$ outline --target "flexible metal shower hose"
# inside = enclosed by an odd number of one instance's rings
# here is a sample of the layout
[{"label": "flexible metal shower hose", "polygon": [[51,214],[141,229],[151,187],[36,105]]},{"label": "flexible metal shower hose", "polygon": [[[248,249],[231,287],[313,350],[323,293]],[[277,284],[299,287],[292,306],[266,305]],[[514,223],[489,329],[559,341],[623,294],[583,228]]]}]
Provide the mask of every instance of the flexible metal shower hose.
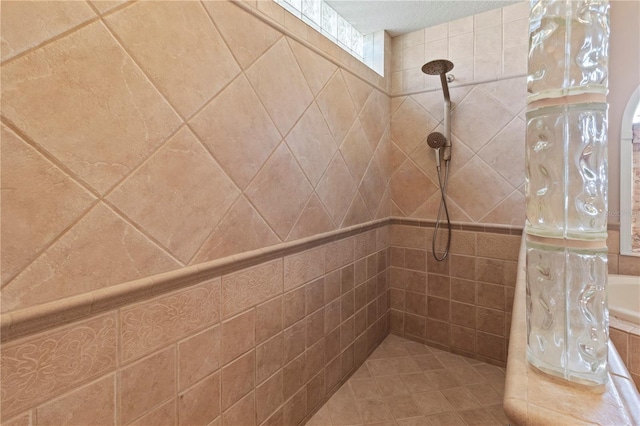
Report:
[{"label": "flexible metal shower hose", "polygon": [[[445,160],[444,184],[441,175],[441,167],[437,167],[438,181],[441,194],[441,198],[432,240],[432,249],[434,258],[438,261],[443,261],[448,257],[451,241],[451,224],[446,201],[446,186],[448,181],[449,165],[450,160]],[[440,258],[436,252],[436,243],[442,219],[442,214],[443,210],[446,217],[447,223],[447,241],[444,253]]]}]

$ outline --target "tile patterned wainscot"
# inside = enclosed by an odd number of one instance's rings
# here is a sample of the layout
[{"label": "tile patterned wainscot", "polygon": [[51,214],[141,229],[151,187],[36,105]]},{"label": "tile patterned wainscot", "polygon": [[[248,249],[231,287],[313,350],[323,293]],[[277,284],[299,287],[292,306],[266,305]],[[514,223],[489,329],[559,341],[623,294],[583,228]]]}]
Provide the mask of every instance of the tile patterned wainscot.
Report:
[{"label": "tile patterned wainscot", "polygon": [[520,254],[513,312],[514,320],[512,325],[505,387],[504,410],[512,425],[555,424],[613,424],[617,425],[640,424],[640,395],[614,344],[609,345],[609,369],[608,380],[602,393],[594,392],[591,388],[565,383],[532,369],[526,360],[526,338],[525,297],[526,282],[525,275],[525,246],[523,238]]},{"label": "tile patterned wainscot", "polygon": [[[18,337],[7,335],[1,349],[2,424],[11,424],[36,418],[39,424],[87,424],[88,418],[96,424],[158,424],[159,419],[186,425],[217,423],[223,425],[300,424],[334,393],[389,333],[388,242],[388,219],[266,249],[228,259],[226,265],[211,269],[207,275],[205,267],[186,269],[192,276],[169,273],[153,278],[143,292],[134,284],[124,289],[121,297],[104,304],[113,308],[105,313],[65,325],[64,309],[74,305],[56,301],[58,312],[39,310],[40,320],[24,323]],[[163,279],[179,289],[161,295]],[[94,292],[91,299],[99,306],[101,297],[112,297],[107,293]]]}]

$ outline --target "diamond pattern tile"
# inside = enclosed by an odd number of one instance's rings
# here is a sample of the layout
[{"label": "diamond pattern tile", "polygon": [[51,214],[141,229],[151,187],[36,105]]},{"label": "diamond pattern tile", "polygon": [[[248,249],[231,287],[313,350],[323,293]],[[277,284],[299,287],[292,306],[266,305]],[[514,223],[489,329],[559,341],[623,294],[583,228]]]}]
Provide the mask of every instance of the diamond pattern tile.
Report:
[{"label": "diamond pattern tile", "polygon": [[178,268],[181,265],[101,202],[95,207],[77,224],[59,239],[14,279],[3,288],[2,307],[3,312],[35,305],[148,276]]},{"label": "diamond pattern tile", "polygon": [[[429,147],[425,140],[414,150],[410,157],[425,173],[434,183],[438,183],[436,164],[435,150]],[[473,157],[474,153],[459,139],[454,135],[452,135],[451,157],[449,177],[453,176],[461,168]],[[442,126],[438,126],[435,131],[443,132],[444,130]],[[445,163],[441,162],[442,172],[444,178],[444,171]]]},{"label": "diamond pattern tile", "polygon": [[95,197],[71,179],[61,170],[28,145],[9,129],[1,125],[1,140],[2,223],[1,258],[2,282],[5,282],[34,260],[38,252],[45,248],[48,244],[95,202]]},{"label": "diamond pattern tile", "polygon": [[209,236],[197,253],[189,263],[196,264],[272,245],[281,242],[280,238],[275,234],[263,219],[244,197],[239,197],[215,229]]},{"label": "diamond pattern tile", "polygon": [[507,124],[515,116],[501,104],[481,89],[476,87],[471,92],[452,113],[451,122],[452,132],[466,144],[470,148],[476,153]]},{"label": "diamond pattern tile", "polygon": [[360,119],[369,140],[370,145],[375,149],[388,127],[389,122],[388,118],[390,113],[390,102],[388,96],[377,90],[373,90],[362,110],[360,114]]},{"label": "diamond pattern tile", "polygon": [[426,139],[427,135],[437,127],[438,121],[423,109],[409,96],[395,112],[392,117],[391,124],[391,138],[395,143],[399,147],[407,154],[411,154],[421,141]]},{"label": "diamond pattern tile", "polygon": [[340,148],[342,155],[350,170],[355,182],[359,184],[373,155],[373,151],[370,147],[362,126],[359,119],[357,119],[345,137]]},{"label": "diamond pattern tile", "polygon": [[377,211],[386,187],[386,184],[383,173],[378,165],[377,161],[371,161],[362,181],[359,189],[363,199],[370,213],[375,214]]},{"label": "diamond pattern tile", "polygon": [[480,157],[512,185],[517,187],[524,183],[525,155],[525,148],[524,150],[526,129],[525,123],[519,118],[515,118],[496,135],[478,154]]},{"label": "diamond pattern tile", "polygon": [[333,75],[337,69],[336,65],[307,48],[301,44],[290,38],[287,39],[307,82],[312,91],[314,96],[318,94]]},{"label": "diamond pattern tile", "polygon": [[146,158],[180,122],[179,118],[100,22],[96,22],[14,61],[3,67],[1,78],[2,82],[3,115],[74,173],[102,194],[106,192]]},{"label": "diamond pattern tile", "polygon": [[481,159],[476,156],[451,178],[448,187],[448,194],[474,221],[478,221],[513,191],[513,187]]},{"label": "diamond pattern tile", "polygon": [[286,142],[312,184],[315,186],[326,169],[336,150],[336,145],[332,135],[320,111],[314,101],[298,122],[286,137]]},{"label": "diamond pattern tile", "polygon": [[342,226],[346,227],[366,222],[371,220],[371,216],[359,192],[356,193],[348,210],[343,221]]},{"label": "diamond pattern tile", "polygon": [[356,189],[356,185],[341,154],[337,153],[330,164],[317,186],[316,193],[326,208],[334,223],[341,223],[346,213]]},{"label": "diamond pattern tile", "polygon": [[[182,116],[189,117],[231,81],[241,71],[201,4],[194,2],[178,3],[139,2],[106,17],[107,23],[122,41],[128,51],[157,85]],[[179,60],[167,60],[167,58],[179,58]]]},{"label": "diamond pattern tile", "polygon": [[271,227],[281,239],[285,239],[304,207],[313,189],[300,168],[297,164],[294,157],[284,143],[278,147],[259,173],[247,188],[245,193],[248,198]]},{"label": "diamond pattern tile", "polygon": [[346,71],[342,73],[342,74],[352,99],[357,113],[359,114],[373,90],[373,88],[367,83],[362,80],[351,73]]},{"label": "diamond pattern tile", "polygon": [[106,198],[168,249],[175,256],[185,263],[189,261],[239,195],[239,191],[228,177],[185,126],[175,135],[139,169],[111,194]]},{"label": "diamond pattern tile", "polygon": [[341,72],[337,71],[326,85],[320,94],[317,96],[316,100],[320,109],[324,116],[337,144],[341,144],[345,136],[351,127],[356,117],[356,112]]},{"label": "diamond pattern tile", "polygon": [[398,207],[408,216],[409,216],[430,196],[436,191],[437,187],[409,158],[393,173],[390,185],[392,198]]},{"label": "diamond pattern tile", "polygon": [[280,134],[245,77],[241,75],[189,122],[193,130],[205,144],[225,171],[241,189],[245,188],[258,171],[281,140]]},{"label": "diamond pattern tile", "polygon": [[292,229],[287,237],[287,241],[293,241],[302,238],[334,230],[336,227],[319,198],[313,193],[308,202],[293,228]]},{"label": "diamond pattern tile", "polygon": [[204,1],[203,4],[213,19],[216,25],[241,67],[246,69],[283,35],[262,21],[248,14],[232,2],[215,0],[213,1]]},{"label": "diamond pattern tile", "polygon": [[247,77],[282,135],[286,135],[306,109],[312,100],[313,96],[286,40],[281,39],[253,64],[246,72]]}]

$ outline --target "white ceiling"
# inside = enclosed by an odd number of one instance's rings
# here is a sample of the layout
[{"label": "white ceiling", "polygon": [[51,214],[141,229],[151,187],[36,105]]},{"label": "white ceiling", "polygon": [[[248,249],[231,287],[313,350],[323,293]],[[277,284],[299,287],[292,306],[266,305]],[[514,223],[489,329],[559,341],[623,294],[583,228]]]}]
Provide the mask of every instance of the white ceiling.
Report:
[{"label": "white ceiling", "polygon": [[514,0],[392,0],[324,0],[330,5],[342,16],[364,35],[381,30],[387,30],[391,36],[395,36],[475,14],[519,2]]}]

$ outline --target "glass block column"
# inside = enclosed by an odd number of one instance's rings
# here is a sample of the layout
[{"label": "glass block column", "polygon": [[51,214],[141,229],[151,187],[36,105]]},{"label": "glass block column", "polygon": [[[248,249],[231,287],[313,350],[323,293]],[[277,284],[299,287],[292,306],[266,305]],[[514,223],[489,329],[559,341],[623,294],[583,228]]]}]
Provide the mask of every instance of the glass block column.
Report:
[{"label": "glass block column", "polygon": [[595,386],[604,384],[607,378],[608,316],[606,296],[607,268],[607,106],[606,101],[609,28],[609,5],[607,0],[532,0],[530,14],[528,92],[526,155],[527,317],[528,360],[536,369],[569,381]]}]

